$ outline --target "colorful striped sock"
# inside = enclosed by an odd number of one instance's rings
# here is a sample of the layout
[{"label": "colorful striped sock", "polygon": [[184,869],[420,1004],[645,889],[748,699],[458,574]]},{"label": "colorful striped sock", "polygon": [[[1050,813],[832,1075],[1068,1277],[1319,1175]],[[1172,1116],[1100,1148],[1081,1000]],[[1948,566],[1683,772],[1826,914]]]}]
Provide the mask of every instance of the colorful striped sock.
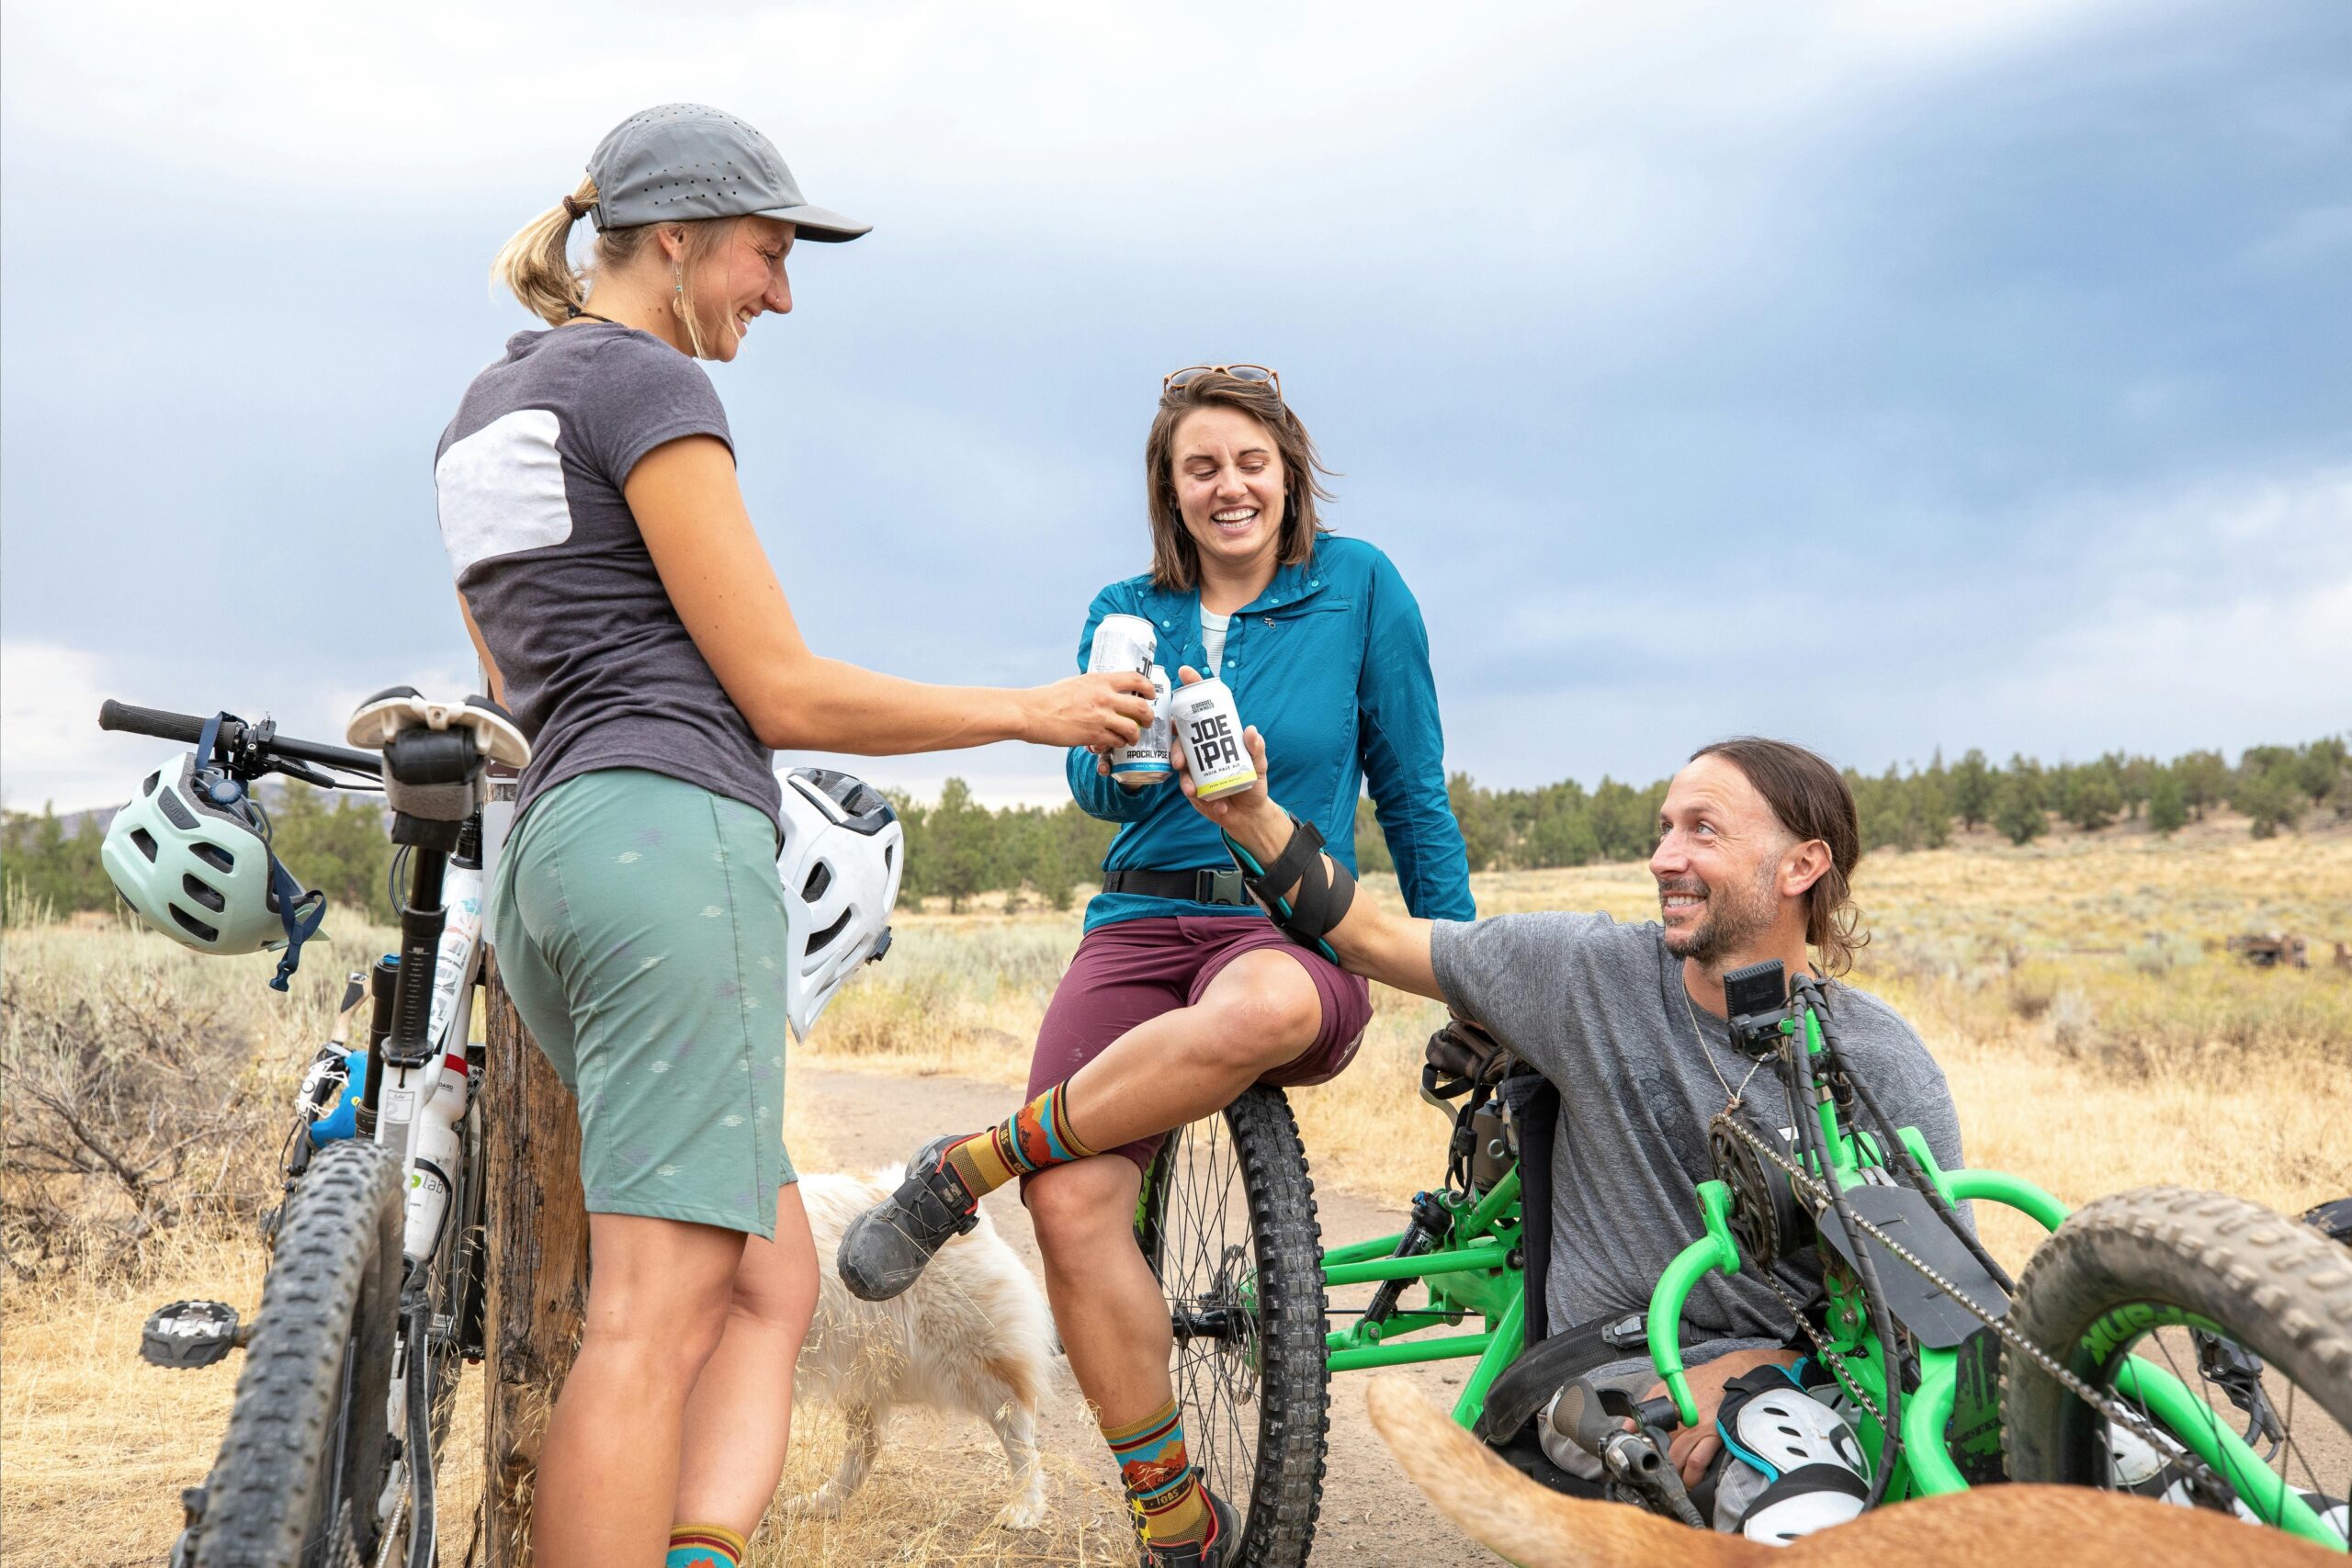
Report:
[{"label": "colorful striped sock", "polygon": [[713,1525],[679,1525],[672,1530],[664,1568],[739,1568],[748,1545],[745,1538],[724,1527]]},{"label": "colorful striped sock", "polygon": [[1199,1540],[1206,1537],[1213,1519],[1197,1470],[1189,1464],[1182,1421],[1173,1400],[1139,1422],[1101,1428],[1120,1468],[1122,1482],[1148,1543]]},{"label": "colorful striped sock", "polygon": [[949,1147],[944,1158],[975,1200],[1024,1174],[1090,1156],[1097,1152],[1080,1142],[1070,1127],[1067,1107],[1067,1080],[1050,1087],[1005,1122]]}]

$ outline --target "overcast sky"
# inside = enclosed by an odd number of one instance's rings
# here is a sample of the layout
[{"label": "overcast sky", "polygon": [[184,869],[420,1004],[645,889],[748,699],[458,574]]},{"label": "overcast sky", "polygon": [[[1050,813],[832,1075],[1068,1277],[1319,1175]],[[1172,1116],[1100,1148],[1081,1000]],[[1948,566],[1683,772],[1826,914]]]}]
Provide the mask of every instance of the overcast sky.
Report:
[{"label": "overcast sky", "polygon": [[[1139,451],[1162,371],[1199,360],[1270,362],[1340,478],[1330,520],[1396,558],[1427,616],[1453,765],[1498,785],[1664,774],[1699,742],[1734,729],[1786,734],[1869,770],[1973,746],[2052,757],[2307,739],[2352,725],[2352,20],[2343,4],[1372,5],[672,4],[643,7],[7,5],[0,55],[0,798],[16,807],[117,801],[158,748],[95,731],[99,698],[275,716],[288,731],[334,737],[356,697],[386,683],[464,687],[472,671],[434,518],[430,456],[466,381],[528,318],[484,282],[503,239],[571,187],[600,134],[635,108],[680,97],[717,103],[769,130],[811,199],[874,222],[866,240],[795,252],[795,312],[759,322],[735,365],[717,367],[753,519],[818,649],[922,679],[1029,683],[1066,673],[1089,597],[1147,563]],[[860,765],[922,794],[960,772],[991,800],[1058,796],[1058,758],[1011,747]]]}]

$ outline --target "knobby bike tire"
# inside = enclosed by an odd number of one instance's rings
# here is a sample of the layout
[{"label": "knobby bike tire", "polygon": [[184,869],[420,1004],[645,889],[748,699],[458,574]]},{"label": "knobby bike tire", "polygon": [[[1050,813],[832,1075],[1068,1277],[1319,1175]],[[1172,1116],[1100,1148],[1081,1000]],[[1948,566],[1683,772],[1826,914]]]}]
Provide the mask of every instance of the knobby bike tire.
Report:
[{"label": "knobby bike tire", "polygon": [[[2248,1201],[2213,1192],[2155,1186],[2120,1193],[2080,1209],[2036,1251],[2021,1279],[2011,1323],[2029,1339],[2096,1387],[2108,1388],[2129,1337],[2098,1331],[2109,1314],[2143,1303],[2174,1307],[2209,1319],[2352,1430],[2352,1267],[2342,1246]],[[2085,1402],[2022,1357],[2007,1355],[2002,1365],[2003,1441],[2007,1472],[2013,1480],[2100,1485],[2108,1473],[2102,1418]]]},{"label": "knobby bike tire", "polygon": [[220,1454],[210,1474],[194,1555],[195,1568],[344,1568],[370,1551],[377,1528],[375,1511],[388,1461],[387,1405],[401,1272],[400,1168],[393,1156],[368,1143],[334,1144],[316,1156],[288,1202]]},{"label": "knobby bike tire", "polygon": [[[1246,1245],[1256,1286],[1256,1448],[1237,1562],[1251,1568],[1302,1568],[1308,1557],[1317,1524],[1328,1444],[1329,1378],[1325,1349],[1326,1307],[1316,1201],[1294,1114],[1281,1089],[1253,1086],[1221,1113],[1230,1149],[1248,1220]],[[1138,1243],[1164,1286],[1182,1261],[1169,1255],[1172,1233],[1182,1238],[1188,1200],[1196,1206],[1216,1195],[1185,1190],[1190,1165],[1181,1145],[1205,1123],[1170,1134],[1155,1159],[1137,1220]],[[1186,1378],[1178,1371],[1178,1398],[1195,1461],[1217,1435],[1186,1394]],[[1180,1340],[1175,1359],[1182,1364],[1186,1351]]]}]

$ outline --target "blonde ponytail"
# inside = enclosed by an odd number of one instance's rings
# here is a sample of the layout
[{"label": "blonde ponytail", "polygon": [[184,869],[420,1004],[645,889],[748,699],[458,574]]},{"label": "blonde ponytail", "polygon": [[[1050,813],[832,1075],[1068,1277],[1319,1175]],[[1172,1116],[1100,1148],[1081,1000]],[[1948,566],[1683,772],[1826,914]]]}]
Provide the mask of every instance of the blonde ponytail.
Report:
[{"label": "blonde ponytail", "polygon": [[560,325],[586,302],[583,275],[571,265],[568,251],[569,235],[575,221],[597,202],[598,191],[593,178],[584,177],[570,197],[526,224],[505,243],[491,265],[492,283],[505,285],[531,312],[551,325]]}]

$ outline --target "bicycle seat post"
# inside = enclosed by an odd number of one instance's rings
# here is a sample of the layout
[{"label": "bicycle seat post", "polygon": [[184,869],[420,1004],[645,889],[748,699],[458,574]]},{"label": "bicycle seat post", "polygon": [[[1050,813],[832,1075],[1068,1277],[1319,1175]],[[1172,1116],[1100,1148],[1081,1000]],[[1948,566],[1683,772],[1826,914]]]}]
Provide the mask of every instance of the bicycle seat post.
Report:
[{"label": "bicycle seat post", "polygon": [[412,849],[409,888],[401,915],[401,948],[389,1033],[382,1049],[384,1086],[380,1097],[379,1140],[406,1155],[412,1124],[432,1078],[435,1043],[429,1038],[432,1000],[441,939],[447,924],[442,888],[447,866],[475,811],[487,759],[470,730],[456,727],[437,730],[421,727],[401,728],[383,744],[385,792],[394,812],[390,839]]}]

